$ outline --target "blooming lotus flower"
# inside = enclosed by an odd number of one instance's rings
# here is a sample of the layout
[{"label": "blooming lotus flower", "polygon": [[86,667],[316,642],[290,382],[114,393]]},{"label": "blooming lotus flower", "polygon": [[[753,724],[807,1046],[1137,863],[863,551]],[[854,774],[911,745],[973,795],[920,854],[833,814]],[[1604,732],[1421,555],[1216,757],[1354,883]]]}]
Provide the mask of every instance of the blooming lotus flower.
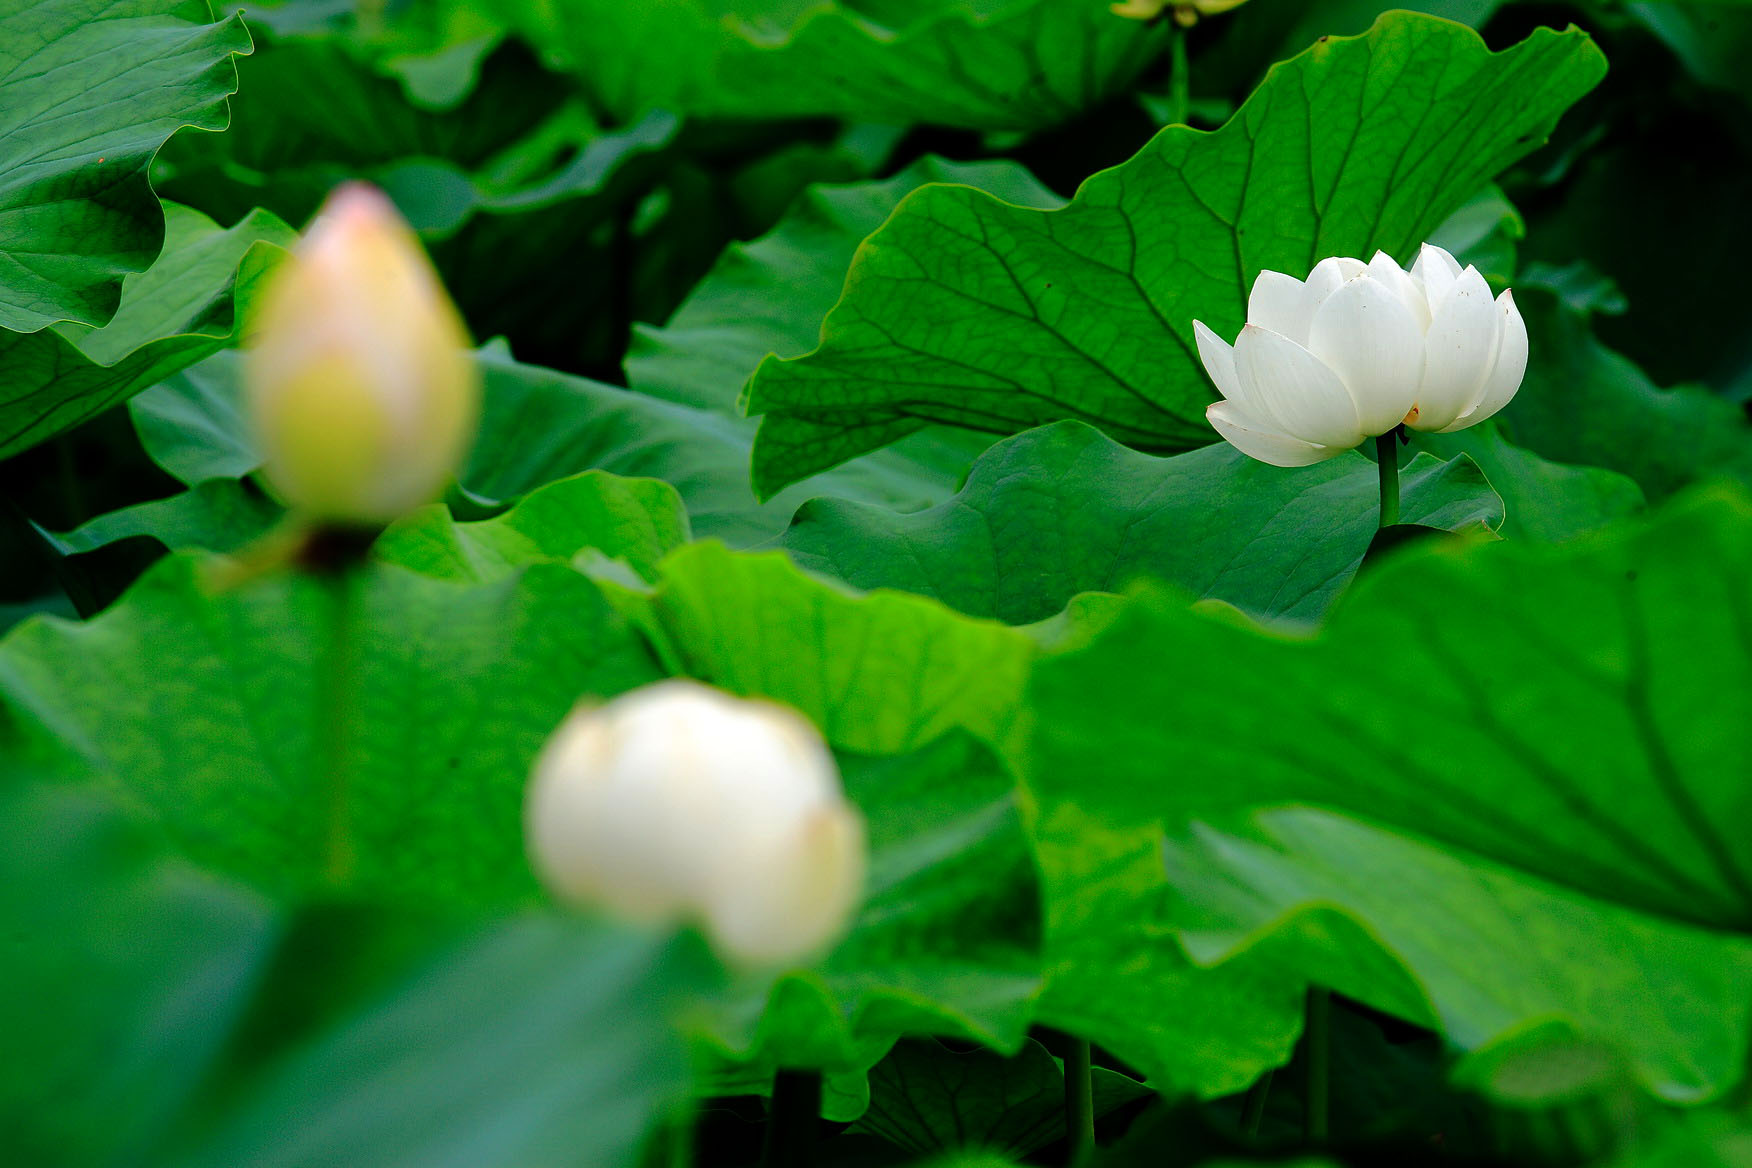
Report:
[{"label": "blooming lotus flower", "polygon": [[792,710],[771,703],[735,698],[690,680],[670,680],[642,688],[598,708],[576,711],[557,731],[536,763],[525,809],[526,841],[537,873],[558,897],[647,923],[697,920],[722,954],[743,965],[780,965],[807,957],[840,935],[861,898],[865,861],[863,820],[843,796],[834,760],[812,725]]},{"label": "blooming lotus flower", "polygon": [[1224,400],[1209,405],[1207,416],[1220,435],[1250,457],[1279,466],[1301,466],[1327,459],[1402,425],[1420,431],[1449,432],[1472,426],[1495,414],[1511,400],[1524,378],[1529,336],[1509,290],[1493,300],[1484,277],[1437,246],[1425,244],[1409,273],[1381,251],[1367,264],[1347,257],[1322,260],[1304,282],[1275,271],[1261,272],[1250,293],[1247,323],[1232,348],[1201,322],[1193,322],[1201,361]]},{"label": "blooming lotus flower", "polygon": [[247,401],[268,481],[288,505],[313,520],[358,525],[380,525],[439,497],[472,442],[478,421],[480,384],[462,321],[412,232],[382,193],[360,183],[336,190],[288,259],[275,271],[266,290],[246,368]]}]

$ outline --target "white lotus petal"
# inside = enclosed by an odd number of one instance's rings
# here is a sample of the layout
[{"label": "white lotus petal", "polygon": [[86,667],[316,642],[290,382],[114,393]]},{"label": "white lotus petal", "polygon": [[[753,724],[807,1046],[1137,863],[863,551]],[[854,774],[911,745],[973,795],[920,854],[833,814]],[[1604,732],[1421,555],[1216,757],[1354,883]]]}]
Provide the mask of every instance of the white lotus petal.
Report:
[{"label": "white lotus petal", "polygon": [[1513,399],[1523,380],[1528,362],[1529,342],[1525,324],[1513,299],[1512,292],[1505,290],[1495,303],[1500,313],[1500,341],[1495,363],[1483,382],[1478,401],[1445,430],[1452,431],[1469,427],[1494,415]]},{"label": "white lotus petal", "polygon": [[1421,328],[1427,330],[1431,321],[1431,313],[1421,284],[1413,281],[1391,256],[1383,251],[1378,251],[1368,265],[1369,274],[1395,293],[1411,312]]},{"label": "white lotus petal", "polygon": [[1346,448],[1322,446],[1274,431],[1241,413],[1234,402],[1211,403],[1207,410],[1207,418],[1222,437],[1244,454],[1257,460],[1281,467],[1293,467],[1309,465],[1343,453]]},{"label": "white lotus petal", "polygon": [[1502,312],[1492,300],[1489,286],[1475,267],[1468,267],[1455,283],[1437,311],[1426,338],[1426,357],[1423,381],[1417,395],[1418,419],[1408,424],[1414,429],[1433,432],[1445,429],[1478,402],[1483,384],[1497,358]]},{"label": "white lotus petal", "polygon": [[1461,266],[1455,258],[1443,248],[1427,243],[1422,246],[1420,253],[1411,270],[1411,276],[1421,282],[1433,317],[1455,282],[1461,274]]},{"label": "white lotus petal", "polygon": [[1247,322],[1278,333],[1300,344],[1306,344],[1307,334],[1314,310],[1305,283],[1290,276],[1266,269],[1260,273],[1250,293],[1247,314]]},{"label": "white lotus petal", "polygon": [[1236,399],[1240,391],[1232,347],[1201,322],[1196,320],[1193,324],[1198,351],[1204,367],[1221,396],[1226,399]]},{"label": "white lotus petal", "polygon": [[1309,350],[1340,377],[1355,403],[1358,421],[1363,435],[1379,435],[1397,427],[1414,405],[1424,366],[1424,337],[1415,317],[1393,291],[1370,275],[1350,280],[1322,304],[1311,327]]},{"label": "white lotus petal", "polygon": [[1347,257],[1330,257],[1319,262],[1312,271],[1305,283],[1307,304],[1311,315],[1321,303],[1347,281],[1363,274],[1368,270],[1367,265],[1358,260]]},{"label": "white lotus petal", "polygon": [[1303,347],[1277,333],[1250,324],[1243,329],[1234,350],[1245,413],[1281,433],[1321,446],[1352,447],[1364,437],[1351,396],[1337,374]]}]

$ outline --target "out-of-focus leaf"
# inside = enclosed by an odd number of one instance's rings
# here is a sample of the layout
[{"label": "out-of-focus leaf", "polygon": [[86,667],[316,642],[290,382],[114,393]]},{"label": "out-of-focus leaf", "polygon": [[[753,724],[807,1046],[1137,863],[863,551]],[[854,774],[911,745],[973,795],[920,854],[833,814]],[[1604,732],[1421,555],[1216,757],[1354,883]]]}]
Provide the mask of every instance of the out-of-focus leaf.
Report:
[{"label": "out-of-focus leaf", "polygon": [[1600,80],[1604,59],[1584,33],[1542,30],[1504,53],[1491,54],[1473,31],[1449,22],[1398,12],[1383,17],[1366,37],[1324,41],[1274,71],[1232,120],[1213,134],[1169,126],[1129,162],[1092,177],[1062,211],[1022,208],[962,187],[934,186],[913,194],[865,245],[848,278],[848,292],[824,323],[821,346],[801,359],[764,361],[747,389],[748,412],[766,414],[754,451],[755,485],[762,495],[937,422],[1004,434],[1069,416],[1089,422],[1129,445],[1169,451],[1207,444],[1213,435],[1203,411],[1213,396],[1193,346],[1193,317],[1232,337],[1244,322],[1247,290],[1264,267],[1301,275],[1325,255],[1406,254],[1492,175],[1537,146],[1566,108]]},{"label": "out-of-focus leaf", "polygon": [[8,843],[0,852],[0,976],[8,990],[0,999],[0,1021],[8,1036],[8,1057],[0,1063],[0,1118],[9,1158],[46,1168],[143,1162],[219,1057],[277,943],[281,920],[262,899],[159,854],[146,836],[88,791],[27,784],[13,757],[0,790],[0,824]]},{"label": "out-of-focus leaf", "polygon": [[1328,805],[1464,848],[1611,902],[1737,932],[1752,929],[1752,858],[1735,826],[1749,813],[1744,775],[1752,761],[1752,723],[1738,714],[1752,699],[1752,591],[1752,504],[1741,491],[1720,490],[1675,502],[1657,516],[1563,545],[1427,546],[1398,554],[1362,578],[1314,639],[1293,639],[1188,610],[1180,596],[1141,595],[1086,645],[1037,664],[1030,687],[1035,729],[1032,780],[1122,824],[1175,823],[1225,807],[1304,802]]},{"label": "out-of-focus leaf", "polygon": [[522,847],[521,795],[534,753],[578,698],[619,692],[660,676],[642,643],[586,579],[563,567],[542,564],[482,586],[448,582],[385,565],[374,567],[355,585],[341,701],[349,712],[338,742],[323,692],[334,672],[336,600],[319,580],[284,576],[228,586],[221,564],[175,556],[157,565],[111,609],[84,625],[42,619],[19,626],[0,645],[0,707],[17,727],[23,753],[49,773],[96,771],[106,786],[150,815],[188,855],[274,892],[291,892],[340,879],[351,891],[419,903],[476,906],[526,902],[535,892]]},{"label": "out-of-focus leaf", "polygon": [[177,1148],[173,1163],[196,1168],[330,1164],[437,1164],[465,1154],[469,1164],[505,1168],[562,1163],[588,1168],[633,1168],[657,1119],[687,1091],[688,1060],[672,1020],[713,977],[694,945],[560,917],[530,916],[484,927],[432,955],[350,1016],[302,1040],[282,1058],[239,1083],[225,1085],[222,1108],[202,1117]]},{"label": "out-of-focus leaf", "polygon": [[[975,1150],[1021,1156],[1065,1137],[1065,1077],[1062,1064],[1037,1042],[1029,1040],[1018,1054],[1007,1058],[982,1048],[956,1052],[931,1039],[902,1040],[871,1072],[871,1107],[858,1122],[857,1129],[878,1134],[899,1147],[917,1153]],[[1118,1073],[1097,1066],[1092,1072],[1095,1114],[1099,1116],[1129,1101],[1149,1095],[1148,1088]]]},{"label": "out-of-focus leaf", "polygon": [[198,212],[166,203],[164,251],[148,269],[125,279],[119,308],[103,328],[65,322],[28,335],[0,331],[0,458],[14,454],[85,420],[222,348],[236,336],[240,305],[246,304],[294,234],[269,212],[253,212],[230,229],[222,229]]},{"label": "out-of-focus leaf", "polygon": [[626,118],[654,106],[714,117],[753,118],[832,116],[896,124],[925,123],[983,129],[1033,129],[1063,121],[1123,90],[1163,47],[1167,30],[1113,17],[1106,0],[888,0],[880,5],[847,2],[803,3],[798,0],[743,0],[729,5],[691,0],[659,4],[626,4],[610,0],[497,0],[498,9],[557,66],[571,70],[603,106]]},{"label": "out-of-focus leaf", "polygon": [[123,277],[147,269],[165,241],[164,218],[146,172],[154,153],[180,126],[219,131],[227,125],[226,97],[238,87],[232,56],[250,52],[250,38],[236,15],[214,24],[207,0],[7,0],[0,7],[0,329],[30,333],[62,320],[104,326],[123,302]]},{"label": "out-of-focus leaf", "polygon": [[[1361,455],[1349,454],[1309,468],[1286,470],[1250,460],[1225,443],[1165,459],[1132,451],[1083,424],[1067,420],[1001,442],[980,458],[957,496],[925,512],[901,514],[870,505],[823,498],[806,503],[780,543],[801,565],[864,588],[891,587],[935,597],[962,611],[1019,625],[1051,617],[1082,591],[1120,592],[1137,580],[1159,578],[1258,615],[1315,619],[1354,573],[1377,525],[1377,468]],[[1474,462],[1422,458],[1401,472],[1406,521],[1487,532],[1502,523],[1502,504]]]}]

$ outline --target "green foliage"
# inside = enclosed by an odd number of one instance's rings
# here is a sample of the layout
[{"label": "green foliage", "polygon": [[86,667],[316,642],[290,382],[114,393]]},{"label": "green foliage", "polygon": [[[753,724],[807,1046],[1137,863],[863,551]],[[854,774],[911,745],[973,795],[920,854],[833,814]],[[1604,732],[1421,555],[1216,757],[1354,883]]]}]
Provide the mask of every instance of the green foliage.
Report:
[{"label": "green foliage", "polygon": [[147,269],[165,238],[164,218],[146,173],[153,154],[179,126],[220,131],[227,123],[226,97],[237,88],[232,56],[250,52],[250,39],[238,16],[213,24],[206,0],[114,0],[96,7],[73,0],[7,0],[0,14],[0,221],[0,329],[30,333],[62,320],[102,327],[118,312],[124,276]]},{"label": "green foliage", "polygon": [[[373,570],[342,600],[320,580],[279,577],[241,584],[227,581],[220,563],[177,557],[157,565],[119,605],[88,624],[41,622],[21,627],[0,648],[0,700],[14,718],[21,753],[53,773],[95,773],[125,800],[149,813],[189,856],[281,895],[339,882],[349,890],[430,905],[486,906],[527,903],[535,894],[520,836],[522,792],[530,761],[549,732],[580,697],[618,693],[660,676],[647,650],[589,582],[564,568],[542,564],[480,586],[450,583],[386,565]],[[337,654],[344,654],[348,700],[382,715],[356,719],[342,741],[332,741],[323,695]],[[345,783],[346,815],[336,818],[337,783]]]},{"label": "green foliage", "polygon": [[[1752,700],[1752,344],[1743,323],[1746,5],[1716,2],[1254,0],[1222,14],[1095,0],[269,0],[223,18],[203,0],[0,0],[0,835],[0,1129],[9,1161],[64,1168],[335,1164],[742,1168],[797,1144],[817,1168],[947,1165],[1480,1164],[1581,1168],[1748,1163],[1752,859],[1744,843]],[[610,922],[544,892],[524,840],[531,764],[570,711],[675,676],[792,707],[820,732],[867,833],[867,880],[843,932],[793,963],[729,967],[688,921]],[[479,434],[447,494],[374,533],[311,529],[268,490],[241,357],[261,283],[336,183],[379,185],[420,236],[479,349],[485,392]],[[1256,275],[1433,240],[1514,293],[1531,335],[1524,385],[1490,423],[1398,447],[1405,542],[1385,547],[1372,449],[1289,470],[1248,460],[1211,430],[1192,321],[1235,336]],[[740,750],[696,740],[690,767],[744,767]],[[817,1074],[822,1121],[791,1105]]]},{"label": "green foliage", "polygon": [[[1752,923],[1742,842],[1724,829],[1744,808],[1739,762],[1752,754],[1738,710],[1752,695],[1752,654],[1744,653],[1747,582],[1752,579],[1752,506],[1742,493],[1727,491],[1680,500],[1653,520],[1552,549],[1531,545],[1457,546],[1400,555],[1364,578],[1313,640],[1288,638],[1187,610],[1181,597],[1158,591],[1141,597],[1087,646],[1041,664],[1032,677],[1037,731],[1033,768],[1040,781],[1075,786],[1084,800],[1157,822],[1231,806],[1301,801],[1331,805],[1489,856],[1604,899],[1718,927],[1744,930]],[[1138,667],[1169,659],[1173,670]]]},{"label": "green foliage", "polygon": [[[936,422],[1005,434],[1068,416],[1089,421],[1127,444],[1161,450],[1187,449],[1211,440],[1202,410],[1212,398],[1191,337],[1194,316],[1226,336],[1239,331],[1251,282],[1262,268],[1303,275],[1324,255],[1407,254],[1486,180],[1540,143],[1563,110],[1599,81],[1605,62],[1584,34],[1541,32],[1502,54],[1491,54],[1469,29],[1442,22],[1388,16],[1364,37],[1324,42],[1273,71],[1235,118],[1214,134],[1169,126],[1127,164],[1092,177],[1062,211],[1040,211],[949,186],[919,192],[870,240],[848,278],[848,294],[824,322],[822,346],[801,360],[763,362],[748,389],[748,412],[767,414],[754,454],[755,485],[764,494]],[[1419,86],[1394,84],[1406,75],[1431,78]]]},{"label": "green foliage", "polygon": [[124,279],[119,307],[101,328],[66,321],[34,333],[0,332],[0,376],[6,381],[5,400],[0,401],[0,456],[20,451],[93,416],[237,340],[238,304],[245,303],[291,238],[291,230],[269,212],[257,211],[226,231],[198,212],[165,204],[164,250],[146,271]]},{"label": "green foliage", "polygon": [[[906,515],[830,498],[805,505],[780,543],[805,567],[864,588],[889,587],[936,597],[964,612],[1022,625],[1056,615],[1078,592],[1122,590],[1141,579],[1164,579],[1260,616],[1316,617],[1354,572],[1376,524],[1376,466],[1351,454],[1299,472],[1252,462],[1225,444],[1165,459],[1133,452],[1079,422],[1061,422],[1000,443],[980,459],[957,496],[931,510]],[[1464,457],[1446,464],[1424,456],[1403,470],[1405,519],[1444,528],[1487,532],[1502,522],[1502,505],[1475,464]]]},{"label": "green foliage", "polygon": [[550,59],[576,72],[600,105],[623,117],[655,105],[716,117],[833,116],[900,124],[923,122],[983,129],[1030,129],[1062,121],[1124,89],[1164,44],[1163,31],[1112,18],[1103,0],[892,0],[806,4],[796,0],[627,4],[606,0],[493,0],[515,29],[546,47]]}]

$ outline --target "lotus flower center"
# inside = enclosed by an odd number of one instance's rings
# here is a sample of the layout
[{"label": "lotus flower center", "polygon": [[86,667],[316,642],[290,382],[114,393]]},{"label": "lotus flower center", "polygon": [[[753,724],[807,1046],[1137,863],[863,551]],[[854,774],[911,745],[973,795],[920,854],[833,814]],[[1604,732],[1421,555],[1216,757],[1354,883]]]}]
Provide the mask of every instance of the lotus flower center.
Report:
[{"label": "lotus flower center", "polygon": [[1420,406],[1414,404],[1401,423],[1403,425],[1410,425],[1416,422],[1420,414],[1421,410]]}]

